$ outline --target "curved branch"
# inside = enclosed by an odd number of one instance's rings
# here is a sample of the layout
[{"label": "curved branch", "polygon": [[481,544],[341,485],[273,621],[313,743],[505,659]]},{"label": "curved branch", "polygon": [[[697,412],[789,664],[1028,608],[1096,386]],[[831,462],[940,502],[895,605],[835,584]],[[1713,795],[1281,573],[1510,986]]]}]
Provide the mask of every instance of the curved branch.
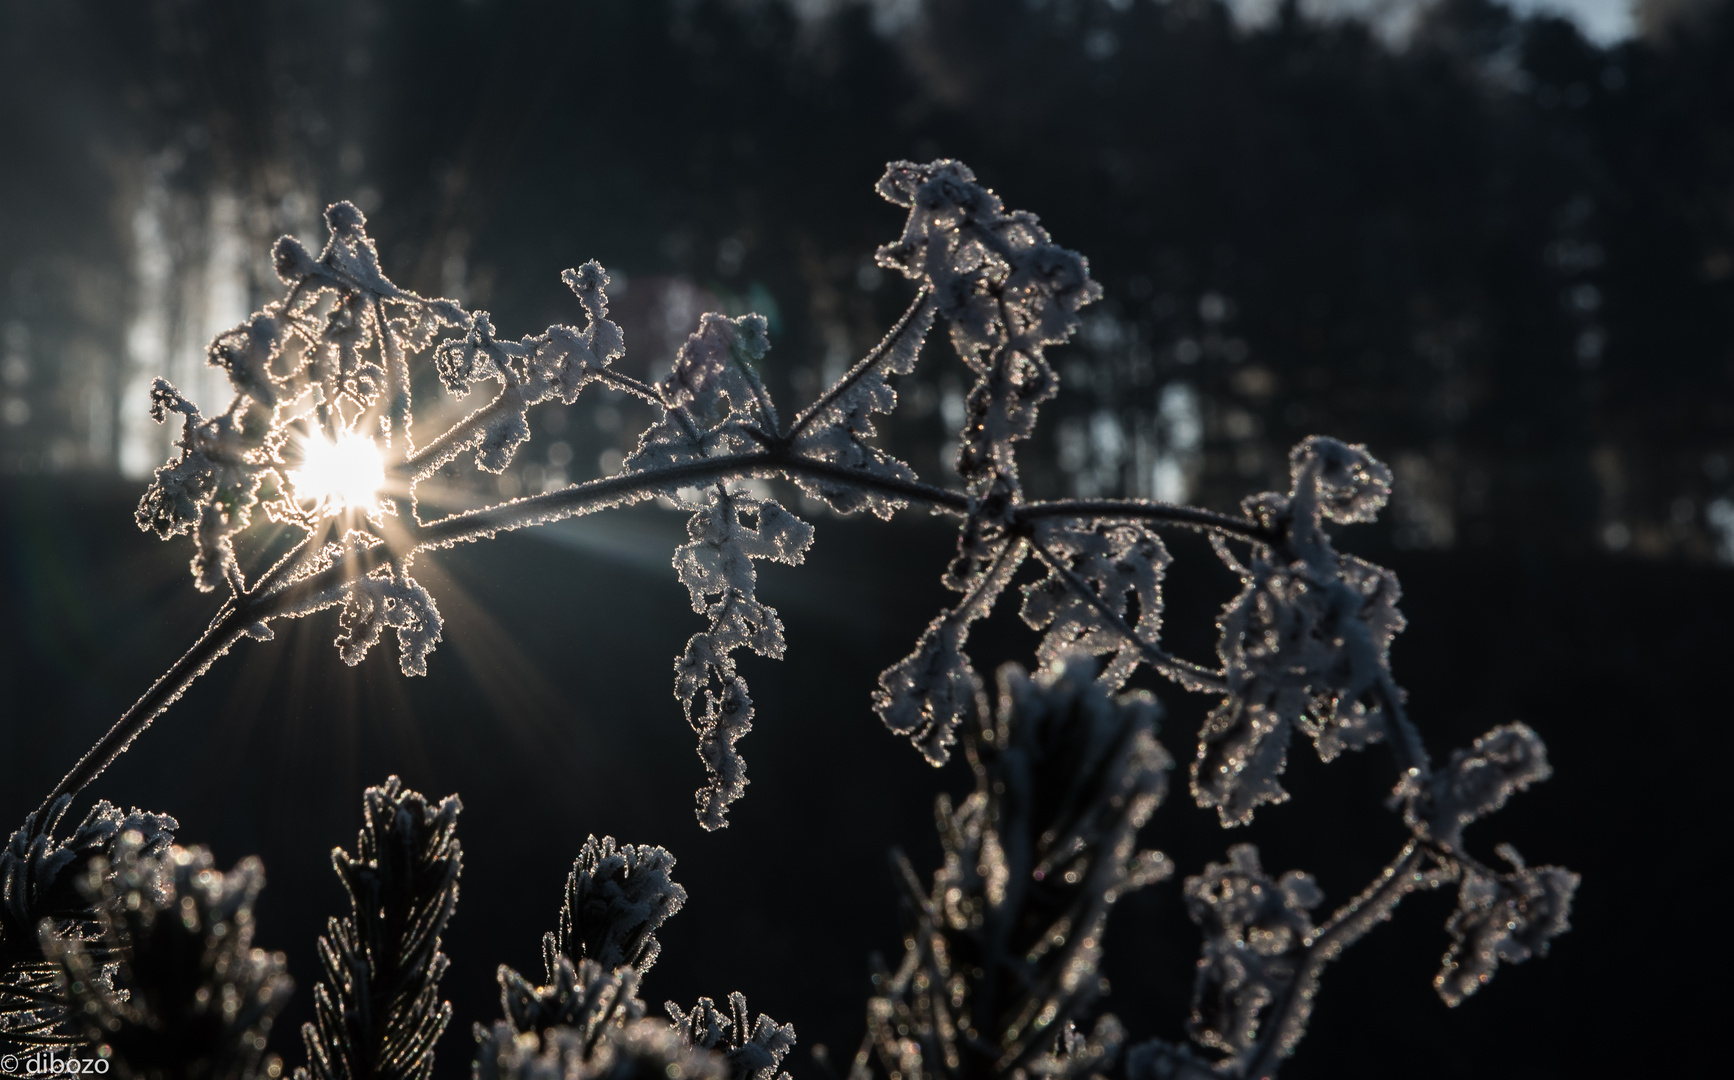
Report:
[{"label": "curved branch", "polygon": [[1375,881],[1336,912],[1308,938],[1294,978],[1272,1004],[1261,1025],[1259,1043],[1239,1075],[1245,1080],[1260,1080],[1274,1076],[1279,1060],[1287,1055],[1284,1036],[1298,1009],[1310,1008],[1323,967],[1389,915],[1402,898],[1418,888],[1435,888],[1448,878],[1420,878],[1420,866],[1427,854],[1419,841],[1412,837],[1394,860],[1388,864]]},{"label": "curved branch", "polygon": [[240,608],[232,601],[225,605],[216,618],[190,649],[177,660],[80,760],[48,795],[35,815],[31,838],[46,834],[58,823],[52,812],[55,802],[63,796],[74,795],[116,760],[151,722],[184,693],[190,684],[242,637],[249,622],[244,619]]},{"label": "curved branch", "polygon": [[504,404],[510,395],[510,389],[503,389],[490,403],[475,410],[416,452],[409,454],[399,463],[391,467],[392,472],[411,483],[424,479],[472,445],[484,427],[504,410]]},{"label": "curved branch", "polygon": [[813,403],[800,413],[791,425],[786,437],[791,440],[797,437],[839,397],[850,389],[861,376],[880,360],[908,329],[930,298],[930,288],[925,285],[917,292],[910,305],[881,341]]},{"label": "curved branch", "polygon": [[[917,481],[878,476],[770,447],[762,450],[707,458],[655,471],[607,477],[493,507],[457,514],[425,524],[405,519],[406,556],[425,549],[452,545],[645,499],[676,486],[696,485],[732,476],[809,477],[846,483],[952,514],[967,515],[973,502],[966,493]],[[315,548],[311,535],[259,579],[247,594],[225,607],[204,634],[98,742],[48,796],[35,826],[39,833],[51,826],[48,813],[57,797],[78,792],[124,752],[134,738],[183,693],[190,684],[244,635],[244,627],[308,608],[308,601],[332,590],[357,573],[354,561],[387,544],[382,538],[344,551],[322,570],[300,578],[290,578]],[[1242,519],[1202,510],[1141,501],[1069,500],[1022,505],[1012,511],[1018,523],[1056,515],[1078,518],[1136,518],[1225,533],[1258,543],[1274,543],[1280,538]],[[1051,553],[1034,544],[1040,557],[1138,647],[1151,666],[1186,689],[1225,693],[1222,675],[1178,658],[1145,641]],[[397,465],[396,472],[420,480],[460,451],[499,407],[509,390]],[[1388,694],[1401,767],[1425,769],[1425,757],[1414,755],[1415,734],[1395,694]],[[905,323],[925,299],[919,296]],[[635,379],[610,380],[624,387]]]},{"label": "curved branch", "polygon": [[1283,537],[1280,533],[1260,526],[1246,518],[1190,507],[1144,500],[1057,500],[1024,504],[1013,511],[1017,520],[1026,521],[1049,517],[1058,517],[1136,519],[1224,533],[1255,543],[1271,545],[1281,542]]}]

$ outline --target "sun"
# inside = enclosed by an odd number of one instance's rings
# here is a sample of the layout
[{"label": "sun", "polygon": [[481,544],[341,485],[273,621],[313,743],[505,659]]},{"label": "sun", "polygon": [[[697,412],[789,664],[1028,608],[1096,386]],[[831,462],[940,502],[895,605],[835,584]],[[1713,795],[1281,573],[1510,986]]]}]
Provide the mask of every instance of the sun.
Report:
[{"label": "sun", "polygon": [[332,510],[355,509],[371,515],[378,510],[380,492],[386,483],[383,457],[373,440],[358,433],[343,430],[334,441],[315,433],[302,443],[303,456],[299,467],[287,473],[297,501],[314,503]]}]

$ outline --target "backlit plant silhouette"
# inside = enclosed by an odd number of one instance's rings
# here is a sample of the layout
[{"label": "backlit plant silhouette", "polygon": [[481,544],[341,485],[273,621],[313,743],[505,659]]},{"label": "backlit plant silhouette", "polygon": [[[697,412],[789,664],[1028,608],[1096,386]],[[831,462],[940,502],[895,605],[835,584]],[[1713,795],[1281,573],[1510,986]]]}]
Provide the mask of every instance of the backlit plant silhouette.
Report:
[{"label": "backlit plant silhouette", "polygon": [[[586,318],[511,341],[483,313],[402,290],[383,275],[361,213],[345,202],[328,208],[329,241],[317,258],[288,236],[272,252],[286,294],[210,345],[236,396],[211,416],[160,379],[151,393],[156,417],[181,423],[180,455],[158,471],[136,514],[141,529],[193,539],[195,585],[227,594],[208,630],[50,793],[0,855],[0,1031],[19,1042],[101,1046],[125,1075],[278,1076],[263,1039],[290,986],[281,959],[250,949],[252,903],[263,881],[255,861],[220,875],[204,851],[173,846],[173,819],[98,804],[75,830],[60,829],[70,802],[219,656],[281,621],[336,607],[340,656],[354,665],[391,629],[405,675],[423,674],[443,629],[436,601],[412,576],[417,553],[660,496],[692,515],[673,565],[703,623],[674,662],[674,686],[709,776],[696,801],[703,827],[720,829],[747,782],[738,747],[755,713],[735,652],[782,655],[784,626],[755,593],[755,559],[800,563],[814,529],[747,480],[786,480],[841,514],[919,506],[960,519],[958,551],[943,580],[960,597],[878,681],[875,710],[937,766],[961,743],[977,778],[972,795],[939,811],[945,862],[927,884],[904,862],[910,932],[903,962],[878,980],[851,1078],[1271,1076],[1303,1034],[1323,968],[1415,891],[1457,885],[1438,991],[1452,1005],[1563,931],[1577,876],[1500,849],[1502,869],[1467,852],[1462,829],[1549,773],[1541,740],[1523,724],[1498,727],[1436,768],[1406,713],[1386,652],[1403,623],[1392,573],[1335,549],[1325,525],[1371,521],[1390,493],[1391,473],[1361,447],[1313,436],[1292,450],[1290,490],[1250,496],[1235,514],[1148,502],[1026,499],[1015,455],[1058,383],[1044,350],[1069,339],[1098,290],[1083,256],[1054,244],[1032,214],[1009,211],[959,163],[891,164],[877,191],[909,212],[902,236],[876,258],[915,283],[914,299],[883,340],[820,396],[785,420],[760,376],[770,345],[763,317],[706,314],[658,383],[615,371],[626,344],[608,314],[608,274],[594,261],[564,275]],[[1185,904],[1205,933],[1186,1045],[1127,1044],[1118,1020],[1095,1010],[1107,915],[1118,898],[1173,873],[1165,855],[1137,847],[1138,832],[1166,792],[1173,760],[1156,738],[1160,708],[1146,692],[1120,694],[1140,667],[1219,701],[1199,733],[1189,791],[1229,828],[1288,798],[1280,783],[1292,737],[1304,733],[1324,760],[1380,742],[1390,749],[1407,841],[1366,889],[1332,909],[1306,873],[1270,875],[1244,843],[1184,882]],[[653,932],[687,900],[666,850],[592,839],[577,859],[539,983],[502,968],[502,1020],[478,1031],[477,1077],[686,1077],[774,1080],[794,1041],[793,1028],[750,1013],[740,995],[649,1019],[637,990],[660,949]],[[334,856],[353,909],[329,925],[303,1077],[426,1077],[451,1010],[439,998],[440,934],[457,900],[456,798],[435,804],[393,780],[367,792],[360,846]],[[554,399],[570,404],[593,383],[642,398],[657,414],[616,474],[487,507],[424,520],[416,486],[466,454],[481,472],[500,473],[530,437],[528,409]],[[974,380],[956,447],[957,489],[933,485],[873,443],[874,429],[938,321]],[[1160,529],[1203,530],[1242,585],[1222,614],[1215,665],[1175,657],[1160,642],[1167,555]],[[1020,615],[1041,636],[1035,676],[1006,667],[994,709],[966,651],[969,634],[1025,569]],[[447,393],[486,401],[435,438],[414,438],[413,372],[431,365]],[[234,541],[251,529],[282,531],[271,558],[246,567]]]}]

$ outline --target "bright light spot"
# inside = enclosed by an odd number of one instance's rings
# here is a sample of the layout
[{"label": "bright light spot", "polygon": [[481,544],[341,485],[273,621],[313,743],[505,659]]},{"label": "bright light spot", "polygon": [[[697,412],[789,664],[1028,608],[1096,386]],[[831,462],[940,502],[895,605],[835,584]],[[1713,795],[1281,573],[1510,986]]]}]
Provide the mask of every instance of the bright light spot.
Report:
[{"label": "bright light spot", "polygon": [[348,508],[359,509],[371,514],[379,508],[379,493],[385,482],[384,460],[372,439],[352,432],[342,432],[334,443],[316,434],[302,445],[304,454],[300,467],[287,473],[299,501],[323,504],[334,510]]}]

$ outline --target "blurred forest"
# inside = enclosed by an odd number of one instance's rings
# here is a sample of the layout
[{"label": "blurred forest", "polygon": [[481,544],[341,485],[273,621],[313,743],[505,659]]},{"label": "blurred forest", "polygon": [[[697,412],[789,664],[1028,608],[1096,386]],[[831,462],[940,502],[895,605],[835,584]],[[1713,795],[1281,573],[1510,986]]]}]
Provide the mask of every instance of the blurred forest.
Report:
[{"label": "blurred forest", "polygon": [[[1727,3],[1656,5],[1643,38],[1601,49],[1559,17],[1520,18],[1486,0],[1448,0],[1420,9],[1399,48],[1354,20],[1310,20],[1288,5],[1263,30],[1241,31],[1217,3],[1084,0],[820,5],[741,0],[519,3],[443,0],[229,4],[164,0],[0,5],[0,143],[13,149],[0,180],[0,323],[5,326],[0,472],[155,467],[169,439],[144,414],[148,379],[163,372],[199,401],[204,343],[272,293],[267,244],[285,230],[317,243],[324,203],[350,197],[371,214],[389,273],[410,287],[489,309],[508,333],[532,332],[563,310],[558,271],[593,256],[624,278],[630,366],[659,369],[705,306],[771,315],[777,379],[798,398],[872,342],[903,300],[869,261],[897,219],[870,191],[887,159],[956,156],[1086,255],[1109,291],[1070,361],[1032,480],[1041,494],[1136,494],[1231,506],[1245,491],[1278,485],[1288,445],[1319,430],[1369,444],[1399,472],[1393,541],[1408,547],[1604,548],[1649,557],[1734,560],[1734,14]],[[927,371],[891,439],[933,476],[963,381]],[[631,426],[545,416],[564,446],[514,482],[538,488],[552,472],[590,476]]]},{"label": "blurred forest", "polygon": [[[203,345],[278,292],[266,251],[287,230],[317,248],[325,203],[354,199],[399,284],[485,310],[511,336],[576,316],[558,272],[594,257],[609,267],[633,375],[661,371],[704,309],[768,315],[772,389],[802,403],[876,340],[908,298],[870,259],[902,219],[871,190],[888,159],[954,157],[1088,258],[1108,294],[1057,361],[1065,384],[1022,460],[1034,495],[1136,495],[1231,509],[1244,494],[1285,485],[1287,447],[1315,431],[1368,444],[1398,475],[1392,511],[1344,545],[1397,569],[1411,598],[1393,662],[1435,755],[1519,717],[1548,739],[1557,773],[1500,823],[1528,857],[1584,872],[1575,932],[1456,1011],[1432,994],[1447,898],[1419,901],[1328,975],[1313,1032],[1284,1076],[1537,1076],[1692,1070],[1716,1000],[1688,992],[1703,950],[1661,943],[1655,874],[1713,891],[1725,881],[1726,702],[1707,682],[1727,652],[1734,563],[1734,2],[1648,0],[1632,40],[1599,46],[1568,21],[1474,0],[1415,5],[1400,34],[1285,4],[1250,28],[1214,0],[560,0],[0,1],[0,610],[0,809],[14,824],[211,615],[184,578],[185,553],[133,531],[129,509],[174,434],[149,422],[144,387],[162,373],[202,404],[229,394]],[[463,794],[466,872],[444,991],[458,1006],[440,1074],[467,1075],[469,1021],[495,1017],[493,964],[529,969],[585,832],[668,845],[693,900],[667,927],[646,1000],[746,991],[752,1004],[800,1031],[797,1078],[823,1075],[805,1051],[822,1042],[845,1062],[859,1037],[869,951],[900,949],[887,845],[932,866],[931,794],[965,778],[928,770],[869,713],[868,690],[943,602],[944,527],[820,519],[812,565],[766,575],[789,624],[790,659],[750,665],[761,727],[743,745],[755,782],[726,834],[700,835],[688,801],[701,773],[668,686],[668,660],[695,626],[668,563],[680,522],[648,510],[444,554],[428,579],[449,624],[427,680],[402,680],[388,655],[344,669],[323,615],[226,660],[94,789],[98,796],[172,813],[225,864],[257,851],[269,870],[260,942],[286,951],[301,989],[272,1043],[293,1064],[316,970],[312,941],[340,896],[325,853],[354,839],[361,787],[395,771],[429,795]],[[1295,753],[1296,814],[1313,799],[1343,841],[1320,865],[1319,819],[1281,816],[1225,837],[1178,792],[1151,827],[1188,874],[1243,837],[1267,846],[1266,866],[1314,870],[1333,899],[1365,882],[1401,826],[1362,818],[1383,797],[1385,761],[1366,754],[1323,771]],[[1136,1036],[1181,1034],[1197,938],[1167,885],[1123,903],[1110,932],[1108,1002]],[[629,401],[588,398],[535,413],[536,438],[490,498],[611,472],[646,418]],[[942,481],[966,382],[946,350],[931,348],[885,438],[927,478]],[[1171,589],[1175,649],[1208,656],[1212,613],[1233,590],[1204,545],[1179,539]],[[981,662],[1028,658],[1034,641],[1007,616],[984,631]],[[1162,740],[1185,762],[1202,706],[1163,689],[1172,717]]]}]

